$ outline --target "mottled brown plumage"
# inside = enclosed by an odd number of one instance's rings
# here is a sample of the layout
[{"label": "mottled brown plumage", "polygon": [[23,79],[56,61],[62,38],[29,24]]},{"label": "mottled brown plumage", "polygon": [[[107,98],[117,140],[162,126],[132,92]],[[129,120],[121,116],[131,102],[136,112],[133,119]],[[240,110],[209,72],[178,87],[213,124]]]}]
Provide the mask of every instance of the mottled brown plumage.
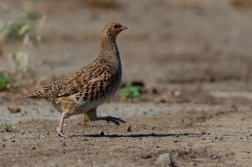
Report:
[{"label": "mottled brown plumage", "polygon": [[59,127],[57,130],[60,136],[67,136],[62,133],[64,120],[72,115],[81,114],[85,113],[91,121],[102,120],[106,120],[109,124],[109,120],[110,121],[118,125],[122,122],[125,123],[123,120],[113,117],[97,117],[96,112],[96,108],[105,101],[111,98],[115,94],[119,87],[121,80],[122,75],[122,71],[120,57],[118,49],[116,43],[116,38],[119,33],[123,30],[127,29],[127,27],[123,26],[119,23],[111,23],[107,25],[103,31],[102,35],[102,39],[100,55],[98,57],[93,63],[89,64],[78,71],[74,72],[73,74],[60,79],[29,95],[26,97],[33,98],[42,98],[46,99],[51,102],[58,111],[63,113],[62,116]]}]

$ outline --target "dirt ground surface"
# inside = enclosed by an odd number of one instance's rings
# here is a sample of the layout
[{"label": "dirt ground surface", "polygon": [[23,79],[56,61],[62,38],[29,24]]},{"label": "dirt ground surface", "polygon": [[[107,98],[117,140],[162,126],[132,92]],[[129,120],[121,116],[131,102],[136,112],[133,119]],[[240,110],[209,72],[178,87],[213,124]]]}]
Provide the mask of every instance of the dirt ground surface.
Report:
[{"label": "dirt ground surface", "polygon": [[[22,11],[23,6],[32,4],[34,10],[47,16],[42,35],[42,41],[36,49],[30,49],[30,60],[26,78],[34,85],[19,93],[4,91],[0,92],[0,124],[9,123],[16,128],[9,133],[0,128],[0,166],[8,167],[13,166],[53,166],[96,166],[169,166],[168,159],[160,160],[160,155],[170,154],[173,162],[172,166],[228,167],[232,166],[247,167],[252,166],[252,72],[252,35],[251,31],[252,23],[252,7],[250,1],[221,0],[188,0],[154,1],[150,0],[140,1],[129,0],[125,1],[83,1],[37,0],[29,1],[3,0],[11,9],[8,16],[12,18]],[[121,57],[123,68],[123,84],[129,79],[141,85],[141,97],[131,100],[122,100],[118,93],[109,101],[98,108],[98,115],[104,116],[108,115],[119,117],[127,122],[118,126],[104,122],[88,122],[84,125],[78,123],[81,116],[73,116],[66,121],[64,131],[71,136],[67,138],[58,137],[56,131],[61,115],[46,101],[40,100],[24,99],[24,95],[76,70],[93,61],[99,53],[101,32],[106,24],[115,20],[130,28],[118,35],[117,42]],[[0,58],[0,71],[10,72],[12,68],[7,55],[3,54]],[[4,44],[5,53],[14,49],[22,49],[20,42],[11,41]],[[12,106],[17,106],[22,109],[19,113],[11,114],[7,108]],[[6,10],[0,9],[0,24],[5,20]]]}]

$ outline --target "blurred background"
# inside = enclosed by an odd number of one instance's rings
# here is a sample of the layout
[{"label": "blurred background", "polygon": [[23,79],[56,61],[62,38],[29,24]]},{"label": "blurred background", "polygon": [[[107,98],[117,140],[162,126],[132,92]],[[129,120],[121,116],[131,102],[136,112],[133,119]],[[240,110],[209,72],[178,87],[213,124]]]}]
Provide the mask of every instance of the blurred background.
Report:
[{"label": "blurred background", "polygon": [[[3,96],[13,93],[17,93],[23,95],[75,71],[94,60],[99,54],[100,49],[101,35],[105,25],[111,22],[119,22],[129,28],[118,36],[117,41],[123,66],[123,79],[122,88],[128,80],[140,90],[136,98],[129,98],[132,102],[181,103],[225,105],[232,106],[242,105],[251,106],[252,98],[251,74],[252,66],[252,35],[251,31],[252,25],[252,0],[150,0],[140,1],[130,0],[126,1],[120,0],[116,1],[102,0],[76,0],[72,1],[64,0],[34,0],[30,1],[22,0],[0,0],[0,90]],[[125,99],[119,93],[110,101],[121,101]]]}]

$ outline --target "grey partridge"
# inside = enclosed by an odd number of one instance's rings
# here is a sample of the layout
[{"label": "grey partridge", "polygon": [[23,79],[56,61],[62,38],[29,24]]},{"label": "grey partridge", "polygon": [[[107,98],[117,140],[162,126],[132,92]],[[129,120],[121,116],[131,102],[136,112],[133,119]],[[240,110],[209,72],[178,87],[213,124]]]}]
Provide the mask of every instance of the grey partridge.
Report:
[{"label": "grey partridge", "polygon": [[97,107],[113,96],[117,91],[119,87],[121,81],[122,75],[122,69],[120,57],[118,48],[116,42],[116,38],[119,33],[124,30],[128,29],[127,27],[120,24],[121,23],[112,22],[105,26],[102,35],[101,50],[99,55],[95,61],[85,66],[72,74],[60,79],[37,91],[28,95],[27,98],[43,98],[51,102],[56,110],[62,113],[62,115],[59,126],[57,129],[58,136],[68,137],[63,132],[63,128],[64,120],[69,117],[73,115],[82,114],[86,114],[91,121],[104,120],[108,122],[112,122],[118,125],[125,122],[119,118],[107,116],[108,117],[97,117]]}]

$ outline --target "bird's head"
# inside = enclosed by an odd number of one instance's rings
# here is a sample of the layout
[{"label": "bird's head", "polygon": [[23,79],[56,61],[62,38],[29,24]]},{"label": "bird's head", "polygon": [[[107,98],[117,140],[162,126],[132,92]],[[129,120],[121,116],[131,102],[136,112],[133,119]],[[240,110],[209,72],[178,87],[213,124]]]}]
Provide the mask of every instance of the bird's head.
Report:
[{"label": "bird's head", "polygon": [[122,31],[128,29],[127,27],[120,24],[120,23],[113,22],[108,24],[107,24],[104,29],[103,32],[103,36],[109,37],[113,39],[116,39],[117,35]]}]

